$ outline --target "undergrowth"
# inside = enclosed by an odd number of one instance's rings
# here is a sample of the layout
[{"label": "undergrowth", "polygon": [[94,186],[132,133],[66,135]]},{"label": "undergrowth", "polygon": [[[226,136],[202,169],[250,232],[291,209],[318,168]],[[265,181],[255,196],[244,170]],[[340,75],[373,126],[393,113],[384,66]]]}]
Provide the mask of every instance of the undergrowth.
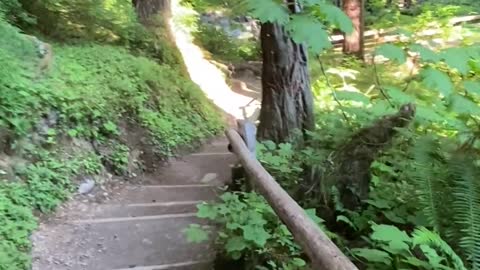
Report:
[{"label": "undergrowth", "polygon": [[[30,235],[36,227],[36,214],[51,212],[76,191],[78,185],[72,181],[77,175],[92,176],[101,174],[107,163],[114,174],[122,176],[128,171],[130,149],[124,142],[128,134],[120,127],[126,123],[133,123],[138,127],[147,130],[147,140],[152,144],[154,152],[164,157],[171,155],[180,147],[192,145],[217,133],[224,126],[220,114],[195,84],[188,80],[180,55],[170,40],[161,18],[155,18],[146,26],[139,25],[130,2],[118,1],[51,1],[35,2],[10,0],[0,2],[0,33],[3,37],[0,41],[0,92],[2,97],[0,101],[0,269],[11,270],[30,269]],[[49,68],[42,73],[38,73],[38,64],[41,56],[38,45],[30,36],[21,34],[18,26],[31,33],[38,33],[52,45],[54,58],[49,59]],[[108,153],[70,151],[68,144],[73,141],[90,143],[111,149]],[[23,161],[13,166],[8,163],[17,159]]]},{"label": "undergrowth", "polygon": [[[436,22],[442,31],[434,37],[447,41],[455,31],[445,23],[452,15],[465,14],[462,6],[438,5],[421,4],[417,14],[402,25],[396,25],[405,36],[404,41],[379,45],[370,53],[376,57],[382,56],[387,60],[381,63],[365,62],[342,56],[324,48],[329,48],[328,39],[322,41],[318,31],[327,28],[308,10],[302,14],[288,15],[281,4],[258,4],[247,0],[242,2],[245,13],[255,14],[260,20],[277,22],[286,26],[294,38],[307,43],[315,50],[309,60],[310,72],[316,107],[316,130],[310,133],[309,146],[300,148],[290,143],[276,145],[270,141],[262,142],[257,149],[257,157],[262,164],[289,193],[306,209],[314,208],[320,217],[325,220],[323,228],[340,248],[361,269],[480,269],[480,227],[479,148],[480,86],[478,74],[479,68],[480,48],[471,37],[471,33],[462,29],[462,36],[457,44],[427,45],[419,34]],[[367,169],[369,177],[368,196],[356,210],[347,209],[342,203],[339,192],[334,181],[337,156],[357,132],[388,115],[396,113],[401,106],[408,103],[415,103],[415,116],[409,126],[395,129],[398,133],[389,145],[385,145]],[[209,236],[218,241],[224,249],[232,245],[226,240],[239,237],[246,242],[248,237],[231,225],[244,214],[236,211],[236,206],[220,203],[207,206],[210,213],[222,208],[221,214],[205,215],[206,206],[199,205],[198,217],[216,220],[221,234]],[[253,262],[258,259],[260,269],[277,269],[285,256],[301,257],[296,249],[262,249],[252,254],[246,245],[242,245],[243,254],[233,257],[227,252],[226,257],[234,259],[250,255]],[[405,62],[412,59],[406,52],[418,54],[418,62],[408,68]],[[330,7],[330,20],[341,24],[342,18]],[[326,8],[323,3],[304,1],[309,8]],[[190,238],[202,234],[198,227],[187,232]],[[277,264],[262,261],[263,256],[271,256]],[[269,220],[263,227],[276,226],[275,220]],[[309,35],[307,29],[316,29],[316,37]],[[365,141],[357,144],[368,148],[368,137]],[[385,7],[385,1],[374,1],[380,6]],[[307,265],[297,267],[307,270],[309,262],[305,260]],[[242,269],[256,269],[249,264]],[[385,131],[378,127],[379,137]],[[350,152],[357,153],[354,145]],[[461,3],[476,4],[468,0]],[[255,195],[241,193],[246,197]],[[283,234],[284,241],[290,238]]]}]

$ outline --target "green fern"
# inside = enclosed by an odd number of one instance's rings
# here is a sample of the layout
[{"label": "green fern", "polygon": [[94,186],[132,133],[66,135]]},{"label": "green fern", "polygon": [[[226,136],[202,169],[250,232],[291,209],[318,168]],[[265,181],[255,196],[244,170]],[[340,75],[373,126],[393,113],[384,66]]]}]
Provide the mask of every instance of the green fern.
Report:
[{"label": "green fern", "polygon": [[426,136],[417,141],[413,150],[414,165],[415,171],[411,172],[411,176],[415,181],[418,187],[417,192],[420,209],[422,209],[424,214],[429,222],[438,232],[442,233],[444,228],[443,224],[445,220],[444,187],[444,180],[438,172],[441,168],[435,161],[433,154],[437,152],[437,146],[432,137]]},{"label": "green fern", "polygon": [[458,236],[458,244],[467,258],[474,270],[480,269],[480,183],[477,181],[480,174],[480,169],[474,163],[472,159],[463,154],[461,155],[456,154],[450,162],[450,167],[454,181],[453,192],[454,199],[452,206],[454,213],[453,219],[457,227],[456,233]]},{"label": "green fern", "polygon": [[447,242],[442,239],[441,236],[434,232],[429,230],[424,227],[419,227],[412,233],[412,237],[413,241],[412,242],[413,246],[426,245],[433,247],[442,252],[450,257],[455,269],[460,270],[466,270],[462,260],[454,251]]}]

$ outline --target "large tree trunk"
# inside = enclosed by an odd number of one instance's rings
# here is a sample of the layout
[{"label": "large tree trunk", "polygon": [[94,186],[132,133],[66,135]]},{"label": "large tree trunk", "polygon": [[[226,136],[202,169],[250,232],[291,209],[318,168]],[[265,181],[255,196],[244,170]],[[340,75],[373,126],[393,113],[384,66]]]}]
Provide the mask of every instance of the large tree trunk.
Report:
[{"label": "large tree trunk", "polygon": [[146,21],[147,19],[153,15],[169,15],[170,12],[171,0],[132,0],[132,4],[135,8],[139,17],[142,21]]},{"label": "large tree trunk", "polygon": [[364,18],[364,9],[363,0],[343,0],[343,10],[348,17],[352,20],[353,26],[353,31],[350,35],[344,34],[344,38],[343,49],[344,54],[353,55],[357,56],[359,59],[363,59],[364,55]]},{"label": "large tree trunk", "polygon": [[[307,138],[306,132],[314,130],[313,98],[310,87],[310,82],[307,63],[308,63],[308,53],[304,45],[295,43],[289,36],[284,26],[274,23],[264,23],[261,28],[261,44],[263,56],[262,81],[262,103],[260,115],[260,122],[258,130],[258,138],[261,140],[272,140],[273,142],[280,143],[295,140],[296,143],[303,144]],[[291,13],[298,13],[301,9],[296,0],[288,0],[286,1]],[[301,137],[294,137],[299,130]]]},{"label": "large tree trunk", "polygon": [[[266,23],[261,26],[261,44],[263,56],[262,83],[262,103],[260,115],[260,122],[258,130],[258,136],[260,140],[271,140],[277,143],[289,141],[293,139],[294,131],[297,129],[303,132],[314,129],[313,105],[313,99],[311,91],[307,63],[307,53],[306,49],[303,45],[295,43],[288,35],[284,27],[277,24]],[[297,142],[301,143],[305,136],[302,138]]]}]

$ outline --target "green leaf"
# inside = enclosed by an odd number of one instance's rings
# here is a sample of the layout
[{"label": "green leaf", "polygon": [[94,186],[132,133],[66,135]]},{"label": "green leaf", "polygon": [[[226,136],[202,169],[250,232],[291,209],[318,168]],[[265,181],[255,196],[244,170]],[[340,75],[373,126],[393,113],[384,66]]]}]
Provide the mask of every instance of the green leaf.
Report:
[{"label": "green leaf", "polygon": [[265,141],[261,143],[267,148],[267,150],[273,151],[271,150],[276,150],[277,146],[273,141],[269,140]]},{"label": "green leaf", "polygon": [[228,253],[231,253],[237,251],[243,251],[248,246],[246,242],[243,238],[244,237],[237,236],[231,237],[233,238],[228,239],[225,245],[225,248]]},{"label": "green leaf", "polygon": [[337,223],[338,222],[340,221],[345,223],[347,224],[352,228],[356,230],[358,229],[356,225],[347,217],[343,215],[338,215],[336,219]]},{"label": "green leaf", "polygon": [[480,115],[480,106],[476,103],[460,95],[456,94],[454,94],[453,96],[452,94],[450,105],[451,109],[457,113],[461,114],[472,115]]},{"label": "green leaf", "polygon": [[274,23],[278,23],[283,25],[289,21],[289,13],[287,9],[284,5],[272,0],[264,0],[260,1],[256,0],[246,0],[252,16],[258,19],[263,23],[269,22]]},{"label": "green leaf", "polygon": [[393,211],[386,211],[382,213],[386,216],[386,218],[393,222],[401,224],[406,224],[405,218],[404,220],[400,215],[398,215]]},{"label": "green leaf", "polygon": [[109,121],[105,123],[104,122],[103,126],[105,129],[105,130],[114,134],[118,134],[118,129],[116,124],[111,121]]},{"label": "green leaf", "polygon": [[347,34],[351,34],[353,31],[353,25],[351,19],[340,9],[334,5],[329,4],[325,3],[319,3],[320,11],[325,17],[328,22],[334,25],[338,26],[341,31]]},{"label": "green leaf", "polygon": [[370,101],[369,97],[365,96],[363,93],[350,91],[335,91],[335,93],[338,99],[341,100],[346,100],[360,102],[364,104],[368,104],[371,102]]},{"label": "green leaf", "polygon": [[443,116],[442,116],[438,113],[432,108],[425,106],[417,106],[416,111],[416,119],[419,120],[427,121],[432,122],[441,122],[445,120]]},{"label": "green leaf", "polygon": [[453,85],[448,75],[441,71],[431,68],[427,68],[421,72],[421,76],[423,77],[423,83],[428,87],[438,90],[442,95],[446,97],[450,95],[453,91]]},{"label": "green leaf", "polygon": [[382,263],[386,265],[390,265],[392,260],[392,259],[388,253],[377,249],[359,248],[352,248],[352,253],[357,256],[365,258],[367,261],[375,263]]},{"label": "green leaf", "polygon": [[188,242],[193,243],[200,243],[205,241],[208,240],[208,232],[204,230],[197,224],[191,224],[189,228],[185,229],[184,232],[186,234],[187,240]]},{"label": "green leaf", "polygon": [[393,103],[398,104],[396,105],[401,105],[415,101],[415,98],[405,93],[399,89],[395,87],[385,87],[385,91],[387,92],[388,96],[392,98]]},{"label": "green leaf", "polygon": [[321,224],[325,221],[316,215],[316,209],[312,208],[310,209],[305,209],[305,212],[312,220],[313,221],[317,224]]},{"label": "green leaf", "polygon": [[197,217],[202,218],[213,220],[217,217],[217,214],[214,207],[208,204],[204,203],[197,205],[198,212],[197,213]]},{"label": "green leaf", "polygon": [[71,130],[68,130],[67,134],[71,137],[76,137],[78,135],[78,131],[74,129],[69,129]]},{"label": "green leaf", "polygon": [[428,259],[430,263],[434,268],[439,268],[437,267],[441,266],[441,262],[444,260],[434,249],[427,245],[422,244],[422,245],[419,246],[423,253]]},{"label": "green leaf", "polygon": [[473,93],[480,96],[480,82],[474,81],[464,81],[463,84],[464,88],[466,89],[468,93]]},{"label": "green leaf", "polygon": [[397,227],[389,225],[373,225],[372,228],[373,232],[371,236],[372,239],[377,241],[384,242],[388,243],[389,247],[392,251],[399,252],[404,250],[409,251],[409,245],[412,241],[410,237],[403,231],[399,230]]},{"label": "green leaf", "polygon": [[364,201],[371,205],[379,209],[390,209],[391,207],[389,203],[389,201],[381,199],[377,199],[373,200],[366,200]]},{"label": "green leaf", "polygon": [[397,62],[401,64],[405,63],[406,59],[406,57],[405,53],[402,48],[399,47],[392,44],[383,44],[375,50],[375,55],[381,55],[389,59]]},{"label": "green leaf", "polygon": [[[239,200],[239,199],[238,195],[231,192],[225,192],[227,193],[223,193],[220,197],[224,202],[238,202]],[[206,204],[205,202],[204,204]]]},{"label": "green leaf", "polygon": [[391,105],[385,100],[380,100],[376,102],[375,102],[371,108],[370,107],[369,113],[374,116],[378,116],[383,117],[385,114],[390,113],[394,113],[394,111]]},{"label": "green leaf", "polygon": [[412,265],[420,269],[432,269],[432,266],[428,263],[426,262],[411,256],[410,256],[405,259],[402,260],[402,262],[404,262],[408,264]]},{"label": "green leaf", "polygon": [[411,51],[419,53],[422,60],[426,62],[432,62],[436,63],[437,62],[441,59],[439,55],[433,51],[419,44],[414,44],[410,46],[410,49]]},{"label": "green leaf", "polygon": [[460,48],[449,48],[444,51],[441,55],[447,65],[449,65],[451,68],[456,69],[462,74],[466,75],[470,69],[470,65],[469,67],[468,62],[470,59],[470,55],[469,55],[467,50]]},{"label": "green leaf", "polygon": [[293,146],[289,143],[283,143],[279,144],[279,149],[278,153],[283,157],[291,157],[294,153],[292,147]]},{"label": "green leaf", "polygon": [[291,36],[292,39],[298,44],[306,43],[308,47],[313,53],[317,54],[324,50],[332,47],[332,45],[322,23],[312,16],[304,15],[292,15],[290,21],[286,27]]},{"label": "green leaf", "polygon": [[295,266],[300,267],[306,266],[306,263],[303,259],[299,258],[293,258],[290,263]]},{"label": "green leaf", "polygon": [[245,240],[253,241],[254,243],[263,248],[267,242],[267,240],[272,236],[261,226],[256,226],[248,225],[243,227],[243,235]]}]

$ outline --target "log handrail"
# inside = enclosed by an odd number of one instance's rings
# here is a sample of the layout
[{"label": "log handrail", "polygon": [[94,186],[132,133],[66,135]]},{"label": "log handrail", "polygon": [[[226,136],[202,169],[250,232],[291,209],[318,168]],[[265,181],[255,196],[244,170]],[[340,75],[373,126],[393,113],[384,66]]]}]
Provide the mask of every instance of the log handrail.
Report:
[{"label": "log handrail", "polygon": [[263,167],[248,148],[240,134],[234,129],[230,129],[225,132],[230,144],[231,149],[238,157],[252,183],[264,197],[275,212],[287,227],[312,262],[313,269],[318,270],[359,270],[326,235],[313,221],[298,204],[274,179]]}]

